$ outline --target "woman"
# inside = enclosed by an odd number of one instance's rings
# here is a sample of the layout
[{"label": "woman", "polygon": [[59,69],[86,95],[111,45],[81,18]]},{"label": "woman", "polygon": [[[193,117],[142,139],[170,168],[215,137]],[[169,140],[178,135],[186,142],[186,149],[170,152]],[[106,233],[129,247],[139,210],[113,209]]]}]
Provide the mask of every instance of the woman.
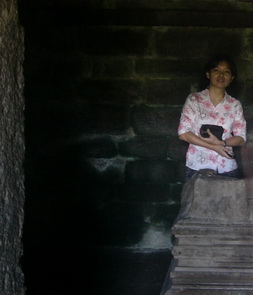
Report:
[{"label": "woman", "polygon": [[[236,146],[243,146],[246,140],[246,123],[243,114],[243,110],[240,102],[236,99],[230,96],[226,91],[227,88],[237,76],[237,69],[232,59],[228,56],[221,55],[211,58],[205,68],[205,74],[210,85],[204,90],[200,92],[190,94],[187,98],[182,111],[178,131],[179,139],[189,143],[188,150],[186,156],[186,182],[197,171],[203,169],[210,169],[215,171],[219,174],[234,177],[239,177],[238,166],[233,156],[233,152],[232,148]],[[200,129],[203,124],[208,124],[222,126],[224,130],[222,135],[222,139],[218,139],[208,128],[207,132],[209,137],[204,137],[200,135]]]}]

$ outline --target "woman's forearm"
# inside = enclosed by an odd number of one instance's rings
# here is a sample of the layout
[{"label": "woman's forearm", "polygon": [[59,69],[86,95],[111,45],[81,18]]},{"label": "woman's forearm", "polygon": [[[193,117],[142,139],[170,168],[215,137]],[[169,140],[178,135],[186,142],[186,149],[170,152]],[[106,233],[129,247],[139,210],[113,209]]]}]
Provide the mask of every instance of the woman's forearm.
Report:
[{"label": "woman's forearm", "polygon": [[225,141],[227,146],[235,147],[236,146],[243,146],[245,143],[244,139],[240,136],[235,136],[233,137],[232,137],[228,139]]},{"label": "woman's forearm", "polygon": [[200,137],[191,132],[187,132],[180,135],[179,134],[179,139],[187,142],[191,144],[197,145],[202,147],[210,149],[216,151],[216,147],[215,147],[217,144],[224,145],[222,141],[217,140],[215,143],[208,142],[207,140],[204,140]]},{"label": "woman's forearm", "polygon": [[191,132],[186,132],[186,133],[179,135],[179,139],[188,142],[188,143],[196,145],[212,150],[216,152],[222,156],[227,158],[231,158],[226,154],[232,152],[226,147],[231,146],[241,146],[244,144],[244,140],[242,137],[238,136],[232,137],[227,140],[225,142],[216,138],[215,136],[209,133],[210,134],[210,138],[203,138],[199,137],[193,133]]}]

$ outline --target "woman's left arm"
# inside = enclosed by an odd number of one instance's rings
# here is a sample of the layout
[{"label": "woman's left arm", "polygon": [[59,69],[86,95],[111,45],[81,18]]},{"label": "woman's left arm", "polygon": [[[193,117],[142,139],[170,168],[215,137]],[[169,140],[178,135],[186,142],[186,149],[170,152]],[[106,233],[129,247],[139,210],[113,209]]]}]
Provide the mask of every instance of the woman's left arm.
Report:
[{"label": "woman's left arm", "polygon": [[235,136],[233,137],[232,137],[228,139],[225,141],[224,141],[227,147],[228,146],[234,147],[237,146],[243,146],[245,142],[244,138],[240,136]]},{"label": "woman's left arm", "polygon": [[241,104],[238,100],[236,107],[235,105],[235,116],[232,128],[233,136],[227,139],[226,140],[226,145],[229,146],[233,147],[238,146],[242,146],[245,144],[246,140],[246,121],[243,114],[243,109]]}]

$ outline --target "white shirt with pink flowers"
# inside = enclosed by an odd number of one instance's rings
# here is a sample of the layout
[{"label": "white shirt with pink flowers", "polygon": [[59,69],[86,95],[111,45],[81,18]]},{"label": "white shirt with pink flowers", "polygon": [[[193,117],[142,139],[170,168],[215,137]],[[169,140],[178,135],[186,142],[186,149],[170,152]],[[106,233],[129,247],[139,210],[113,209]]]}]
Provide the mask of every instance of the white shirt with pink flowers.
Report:
[{"label": "white shirt with pink flowers", "polygon": [[[178,134],[180,135],[187,132],[191,132],[200,137],[200,128],[202,124],[209,124],[222,126],[225,129],[222,137],[223,140],[227,140],[233,136],[241,136],[246,142],[246,122],[243,115],[243,109],[241,103],[236,99],[225,93],[224,99],[216,106],[214,106],[210,98],[208,89],[203,90],[203,91],[191,94],[187,98],[182,110],[179,127],[178,128]],[[235,170],[238,166],[235,159],[229,159],[220,155],[214,151],[206,148],[191,144],[189,145],[186,156],[186,166],[194,170],[207,169],[211,169],[221,173],[227,172]]]}]

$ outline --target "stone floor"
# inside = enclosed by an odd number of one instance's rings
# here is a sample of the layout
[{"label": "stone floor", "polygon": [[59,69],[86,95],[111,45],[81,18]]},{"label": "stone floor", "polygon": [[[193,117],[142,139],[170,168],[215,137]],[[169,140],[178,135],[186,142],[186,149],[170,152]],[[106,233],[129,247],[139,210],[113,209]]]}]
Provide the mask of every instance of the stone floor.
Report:
[{"label": "stone floor", "polygon": [[23,261],[23,267],[26,279],[26,295],[58,295],[67,294],[72,295],[76,294],[81,295],[85,294],[92,295],[160,295],[166,276],[169,267],[171,256],[170,252],[166,250],[138,252],[132,250],[112,249],[104,249],[88,251],[84,251],[76,249],[66,249],[65,251],[57,249],[48,249],[39,248],[35,249],[26,249]]}]

